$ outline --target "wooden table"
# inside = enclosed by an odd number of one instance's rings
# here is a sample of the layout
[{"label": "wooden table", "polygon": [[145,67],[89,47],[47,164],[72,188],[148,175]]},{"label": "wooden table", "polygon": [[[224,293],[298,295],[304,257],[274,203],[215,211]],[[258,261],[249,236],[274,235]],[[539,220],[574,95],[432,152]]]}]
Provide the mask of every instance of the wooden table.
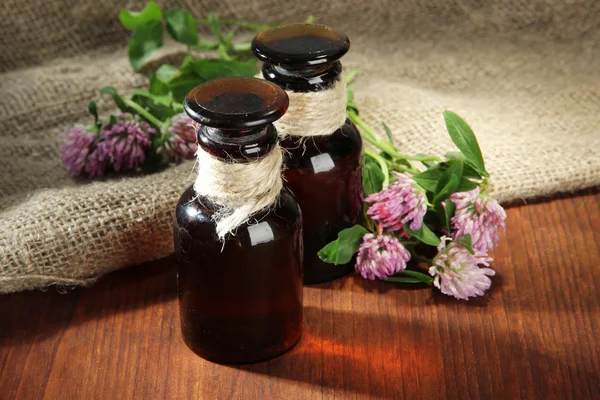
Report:
[{"label": "wooden table", "polygon": [[235,399],[404,398],[443,399],[518,398],[600,398],[600,192],[590,189],[577,197],[561,196],[552,201],[511,207],[508,211],[507,230],[496,253],[494,266],[498,273],[488,296],[467,302],[458,301],[426,288],[400,287],[350,276],[334,282],[305,288],[305,333],[300,343],[291,352],[269,362],[246,366],[221,366],[204,361],[187,349],[181,339],[173,262],[170,258],[110,274],[91,288],[71,290],[61,294],[55,289],[0,296],[0,399],[186,399]]}]

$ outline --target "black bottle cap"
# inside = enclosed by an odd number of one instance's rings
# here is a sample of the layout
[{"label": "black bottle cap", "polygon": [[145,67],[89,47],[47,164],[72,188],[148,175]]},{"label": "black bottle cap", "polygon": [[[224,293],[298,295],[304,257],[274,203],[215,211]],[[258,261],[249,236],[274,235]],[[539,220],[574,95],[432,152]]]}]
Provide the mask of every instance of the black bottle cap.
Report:
[{"label": "black bottle cap", "polygon": [[275,84],[267,81],[255,78],[230,77],[213,80],[200,85],[190,91],[184,100],[184,108],[186,112],[192,119],[200,124],[197,133],[198,143],[206,151],[216,157],[223,159],[232,159],[241,162],[248,162],[265,156],[277,144],[277,131],[271,123],[279,119],[287,110],[289,103],[289,97],[282,88]]},{"label": "black bottle cap", "polygon": [[323,25],[309,24],[289,24],[267,30],[258,34],[252,42],[252,52],[262,61],[274,65],[301,67],[315,66],[335,62],[348,52],[350,45],[350,41],[346,35]]},{"label": "black bottle cap", "polygon": [[212,80],[198,86],[190,91],[184,100],[184,109],[191,118],[202,125],[210,127],[230,130],[254,128],[264,126],[277,120],[286,112],[289,104],[288,96],[282,88],[271,82],[255,78],[230,77]]}]

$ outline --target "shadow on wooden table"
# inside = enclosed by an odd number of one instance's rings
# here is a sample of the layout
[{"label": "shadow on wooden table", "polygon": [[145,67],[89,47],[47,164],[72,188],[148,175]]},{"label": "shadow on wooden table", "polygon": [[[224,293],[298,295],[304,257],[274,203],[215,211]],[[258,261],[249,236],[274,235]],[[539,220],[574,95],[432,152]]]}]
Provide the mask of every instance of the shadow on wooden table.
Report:
[{"label": "shadow on wooden table", "polygon": [[[532,398],[541,395],[545,398],[562,388],[561,378],[564,373],[572,374],[583,381],[598,382],[598,371],[590,370],[571,362],[566,363],[555,354],[545,353],[537,339],[528,344],[525,337],[516,337],[512,329],[494,333],[493,349],[499,353],[491,366],[489,358],[483,357],[466,343],[457,348],[465,329],[469,331],[469,341],[483,345],[489,341],[489,332],[479,327],[473,329],[459,324],[427,319],[410,319],[409,315],[374,315],[338,310],[322,310],[316,307],[305,307],[305,332],[300,342],[289,353],[265,363],[230,367],[243,371],[320,387],[324,397],[354,393],[386,398],[439,398],[444,396],[440,380],[445,379],[446,396],[463,398],[463,379],[476,387],[480,385],[479,394],[488,396],[500,392],[513,393],[518,397]],[[519,389],[507,387],[493,375],[500,372],[505,380],[519,383]],[[455,342],[447,349],[440,348],[440,334]]]},{"label": "shadow on wooden table", "polygon": [[[387,315],[368,314],[339,310],[324,310],[317,307],[306,306],[304,310],[305,314],[305,331],[300,343],[289,353],[267,363],[235,367],[246,371],[274,377],[322,386],[325,397],[330,389],[339,394],[349,392],[368,394],[373,396],[397,398],[403,390],[409,392],[413,389],[411,384],[406,382],[407,376],[414,380],[416,371],[423,375],[419,378],[427,385],[435,385],[434,378],[439,371],[435,372],[431,369],[438,363],[440,355],[433,347],[423,347],[422,331],[428,328],[415,321],[409,322],[391,314]],[[381,285],[377,282],[367,281],[366,286]],[[432,378],[432,382],[427,382],[428,375]],[[405,329],[398,330],[405,324]],[[421,346],[414,346],[420,342]]]},{"label": "shadow on wooden table", "polygon": [[[250,372],[324,387],[324,398],[328,389],[333,389],[338,394],[345,392],[365,393],[378,396],[386,396],[386,385],[400,385],[403,372],[399,361],[400,357],[407,357],[421,365],[414,365],[413,368],[421,368],[428,364],[435,355],[414,349],[408,349],[409,354],[403,349],[398,349],[397,335],[389,332],[391,319],[384,316],[360,314],[338,310],[323,310],[310,306],[305,308],[305,330],[302,338],[295,348],[285,355],[265,363],[236,366],[231,367]],[[373,328],[380,329],[379,334],[371,338],[369,343],[364,342],[367,332],[372,333]],[[406,336],[403,340],[411,341]]]},{"label": "shadow on wooden table", "polygon": [[101,277],[99,281],[89,288],[73,288],[61,293],[54,286],[44,291],[29,291],[0,296],[0,344],[8,340],[29,342],[33,340],[41,340],[70,325],[80,324],[90,320],[102,319],[118,313],[129,312],[157,303],[165,302],[176,297],[176,276],[173,259],[168,258],[113,272]]}]

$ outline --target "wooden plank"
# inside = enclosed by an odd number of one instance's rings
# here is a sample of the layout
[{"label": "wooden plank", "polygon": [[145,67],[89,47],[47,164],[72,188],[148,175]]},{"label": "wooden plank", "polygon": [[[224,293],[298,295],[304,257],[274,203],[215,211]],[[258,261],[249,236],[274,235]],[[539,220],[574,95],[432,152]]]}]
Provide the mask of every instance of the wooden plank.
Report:
[{"label": "wooden plank", "polygon": [[495,254],[497,275],[489,296],[464,303],[425,288],[400,287],[350,276],[334,282],[305,288],[305,334],[294,350],[270,362],[238,367],[214,365],[195,356],[183,344],[180,332],[173,259],[167,259],[109,274],[91,288],[70,290],[64,295],[54,290],[0,296],[0,399],[176,398],[237,399],[259,398],[286,399],[353,398],[474,398],[600,398],[600,193],[590,189],[578,197],[562,196],[552,201],[511,207],[508,211],[507,232]]}]

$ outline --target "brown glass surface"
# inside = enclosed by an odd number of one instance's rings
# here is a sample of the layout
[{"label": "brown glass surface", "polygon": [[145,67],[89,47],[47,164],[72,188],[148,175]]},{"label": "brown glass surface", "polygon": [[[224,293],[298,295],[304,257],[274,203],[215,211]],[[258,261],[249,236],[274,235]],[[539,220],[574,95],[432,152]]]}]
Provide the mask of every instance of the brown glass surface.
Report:
[{"label": "brown glass surface", "polygon": [[342,70],[341,62],[337,61],[332,63],[321,65],[317,67],[310,67],[299,69],[292,69],[267,63],[264,63],[261,70],[264,79],[277,83],[284,89],[288,91],[299,92],[313,92],[327,89],[337,82],[340,77]]},{"label": "brown glass surface", "polygon": [[[191,186],[181,197],[176,208],[174,225],[181,327],[184,340],[190,349],[202,357],[215,362],[232,364],[249,363],[272,358],[291,348],[300,338],[302,331],[302,226],[300,210],[296,200],[287,189],[283,189],[276,205],[252,216],[249,222],[239,226],[222,240],[217,235],[213,214],[221,207],[204,197],[199,197]],[[211,81],[196,87],[187,95],[184,106],[186,111],[200,126],[197,132],[199,146],[214,156],[236,162],[247,162],[265,156],[277,142],[277,133],[271,123],[284,115],[288,105],[288,96],[278,85],[254,78],[224,78]]]},{"label": "brown glass surface", "polygon": [[266,127],[244,130],[225,130],[203,126],[200,126],[197,132],[197,138],[199,146],[205,151],[218,158],[229,161],[234,160],[239,163],[245,163],[258,160],[268,154],[278,141],[276,128],[271,124]]},{"label": "brown glass surface", "polygon": [[335,279],[353,270],[352,262],[345,266],[329,264],[321,261],[317,255],[318,251],[328,243],[336,239],[338,232],[353,225],[358,222],[361,214],[361,154],[362,144],[360,135],[355,127],[348,119],[345,125],[331,135],[310,137],[299,142],[297,138],[286,138],[280,144],[289,151],[286,161],[287,168],[285,172],[286,184],[296,196],[303,212],[304,237],[304,282],[309,284]]},{"label": "brown glass surface", "polygon": [[[285,172],[287,184],[297,197],[303,211],[305,258],[304,283],[317,283],[337,278],[352,270],[352,265],[340,266],[325,263],[318,258],[317,254],[320,249],[336,238],[340,231],[357,223],[361,212],[360,198],[361,190],[361,167],[360,163],[362,144],[357,129],[349,120],[332,135],[308,137],[299,142],[298,138],[288,137],[280,143],[289,153],[285,160],[287,168]],[[262,72],[265,79],[276,83],[289,91],[300,92],[313,92],[325,90],[340,79],[342,67],[338,59],[348,51],[350,43],[347,36],[324,26],[307,24],[293,24],[271,29],[257,35],[252,44],[253,52],[264,62]]]},{"label": "brown glass surface", "polygon": [[299,208],[294,198],[287,189],[283,189],[275,210],[256,214],[250,222],[239,227],[234,235],[229,235],[224,244],[216,237],[214,220],[210,219],[215,207],[203,199],[197,199],[191,186],[182,196],[177,206],[175,220],[175,242],[178,270],[178,290],[182,333],[186,344],[195,352],[202,357],[215,362],[233,364],[254,362],[271,358],[285,352],[299,340],[302,332],[302,266],[301,217]]}]

